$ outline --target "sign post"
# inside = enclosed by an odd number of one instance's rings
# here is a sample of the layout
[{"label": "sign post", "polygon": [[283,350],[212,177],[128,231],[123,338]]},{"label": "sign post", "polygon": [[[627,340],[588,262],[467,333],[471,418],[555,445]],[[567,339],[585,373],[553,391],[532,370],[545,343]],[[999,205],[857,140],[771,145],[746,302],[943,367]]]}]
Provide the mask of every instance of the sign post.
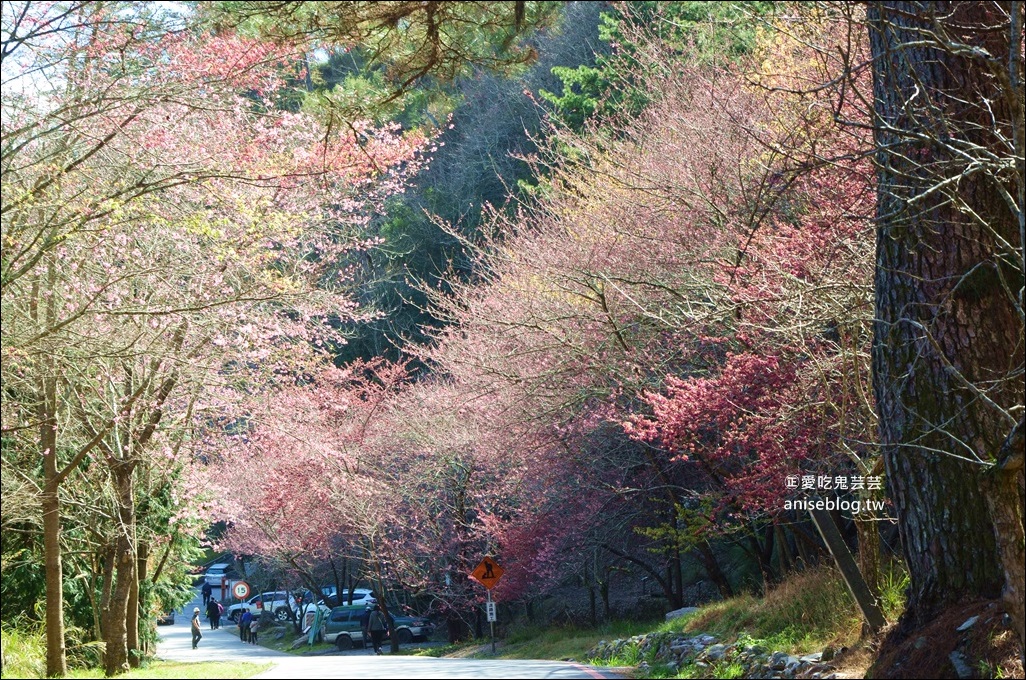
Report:
[{"label": "sign post", "polygon": [[237,581],[232,587],[232,593],[235,598],[243,602],[250,595],[250,589],[248,585],[245,581]]},{"label": "sign post", "polygon": [[504,572],[504,570],[492,558],[485,556],[472,573],[471,576],[486,588],[487,599],[486,606],[487,617],[490,627],[492,649],[493,655],[495,652],[494,624],[496,620],[496,612],[495,603],[492,601],[490,591],[497,584]]}]

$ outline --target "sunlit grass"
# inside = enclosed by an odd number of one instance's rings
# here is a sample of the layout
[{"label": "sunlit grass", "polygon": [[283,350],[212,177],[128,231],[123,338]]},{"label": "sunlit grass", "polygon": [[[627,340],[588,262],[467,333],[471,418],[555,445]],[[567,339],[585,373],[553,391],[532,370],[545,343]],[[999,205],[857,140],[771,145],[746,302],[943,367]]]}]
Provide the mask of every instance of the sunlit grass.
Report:
[{"label": "sunlit grass", "polygon": [[[597,645],[599,641],[630,637],[651,631],[660,623],[660,619],[642,622],[634,621],[622,621],[612,622],[596,627],[581,627],[563,626],[546,628],[536,627],[523,628],[510,633],[498,654],[501,658],[522,659],[562,659],[571,658],[583,661],[587,660],[587,652]],[[634,665],[625,659],[623,663],[610,665]]]},{"label": "sunlit grass", "polygon": [[[157,660],[145,663],[143,667],[133,669],[118,677],[128,680],[148,678],[160,679],[191,678],[231,679],[238,678],[250,678],[270,668],[274,664],[268,663],[228,662],[178,662]],[[68,678],[105,678],[102,669],[79,669],[68,673]]]},{"label": "sunlit grass", "polygon": [[[519,659],[574,659],[587,662],[587,654],[599,641],[629,637],[651,631],[661,620],[646,621],[617,621],[595,627],[556,626],[552,627],[528,626],[518,628],[508,633],[504,639],[497,641],[496,653],[492,655],[490,642],[487,638],[461,643],[410,650],[411,655],[438,657],[473,657]],[[623,665],[630,665],[625,658]]]},{"label": "sunlit grass", "polygon": [[[20,628],[6,622],[2,629],[3,663],[3,678],[44,678],[46,671],[46,645],[44,629],[41,624],[34,625],[20,620]],[[119,676],[128,680],[148,678],[213,678],[220,679],[249,678],[271,667],[272,663],[206,662],[178,662],[152,659],[143,662],[142,666]],[[105,678],[102,668],[71,667],[66,678]]]},{"label": "sunlit grass", "polygon": [[906,598],[906,590],[909,584],[909,578],[908,573],[903,564],[896,562],[891,562],[882,569],[882,575],[880,587],[880,604],[885,617],[890,621],[897,621],[904,609]]},{"label": "sunlit grass", "polygon": [[[468,648],[470,644],[449,644],[442,646],[428,647],[410,650],[409,654],[413,656],[424,656],[436,658],[442,658],[459,655],[460,651]],[[478,645],[473,643],[475,647]]]},{"label": "sunlit grass", "polygon": [[[839,647],[857,645],[863,628],[861,614],[837,571],[825,566],[791,575],[762,597],[745,594],[703,606],[695,614],[670,621],[656,620],[645,622],[622,621],[595,627],[523,627],[509,633],[498,647],[495,657],[515,659],[572,659],[606,666],[635,667],[645,660],[651,665],[643,677],[661,678],[741,677],[744,669],[734,658],[728,658],[704,668],[688,665],[676,670],[644,656],[636,645],[627,645],[616,658],[601,660],[589,659],[587,653],[602,640],[624,639],[647,633],[713,634],[720,642],[736,642],[740,645],[758,645],[769,651],[779,650],[794,654],[820,651],[827,646]],[[902,591],[907,580],[899,569],[885,571],[880,603],[889,619],[899,615],[903,604]],[[471,643],[424,650],[418,653],[434,656],[465,656],[492,657],[487,639]]]},{"label": "sunlit grass", "polygon": [[2,640],[3,658],[3,677],[32,678],[42,678],[45,674],[45,632],[42,626],[31,627],[21,620],[22,627],[5,623],[0,634]]},{"label": "sunlit grass", "polygon": [[742,634],[768,647],[791,652],[822,648],[826,645],[851,645],[859,640],[862,624],[861,614],[839,574],[833,569],[820,567],[792,575],[761,598],[746,594],[704,606],[696,615],[687,619],[684,623],[670,622],[659,627],[664,630],[680,630],[693,633],[710,633],[721,639],[731,639]]}]

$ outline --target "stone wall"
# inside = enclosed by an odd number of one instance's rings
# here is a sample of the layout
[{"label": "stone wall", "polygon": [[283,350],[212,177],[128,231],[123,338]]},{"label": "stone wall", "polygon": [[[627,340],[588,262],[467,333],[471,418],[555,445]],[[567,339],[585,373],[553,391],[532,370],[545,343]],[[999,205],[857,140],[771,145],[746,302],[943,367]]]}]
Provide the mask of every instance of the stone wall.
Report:
[{"label": "stone wall", "polygon": [[654,665],[667,666],[674,674],[688,664],[700,670],[702,676],[717,677],[717,667],[733,664],[740,665],[744,678],[806,678],[823,679],[836,678],[836,668],[829,663],[833,658],[835,651],[829,648],[821,652],[798,657],[779,651],[771,651],[757,645],[743,645],[736,643],[719,643],[714,636],[706,634],[688,635],[681,633],[664,632],[646,634],[610,642],[602,641],[588,652],[588,658],[606,661],[616,658],[631,658],[634,647],[643,661],[638,668],[645,670]]}]

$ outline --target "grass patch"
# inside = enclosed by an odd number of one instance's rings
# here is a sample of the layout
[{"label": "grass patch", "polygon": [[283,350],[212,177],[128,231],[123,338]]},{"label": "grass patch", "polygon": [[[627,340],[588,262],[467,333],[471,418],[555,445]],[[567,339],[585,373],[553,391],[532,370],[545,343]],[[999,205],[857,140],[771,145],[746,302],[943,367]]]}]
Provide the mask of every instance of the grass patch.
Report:
[{"label": "grass patch", "polygon": [[[726,679],[731,680],[744,677],[744,669],[741,664],[734,662],[730,662],[715,665],[714,670],[714,677],[718,679]],[[680,669],[678,673],[674,674],[668,667],[664,667],[667,674],[661,677],[674,678],[706,678],[710,677],[710,669],[701,669],[695,666],[689,665]],[[645,677],[660,677],[655,675],[650,674]]]},{"label": "grass patch", "polygon": [[[628,637],[650,632],[661,620],[652,620],[647,622],[629,621],[610,622],[596,627],[558,626],[548,628],[537,626],[524,626],[513,629],[501,640],[497,640],[496,654],[492,655],[490,640],[484,638],[467,642],[411,650],[412,655],[446,658],[464,657],[475,658],[540,659],[572,659],[583,662],[589,661],[587,653],[601,641]],[[621,665],[632,665],[625,660]]]},{"label": "grass patch", "polygon": [[[2,626],[3,678],[46,678],[46,652],[45,629],[42,624],[33,624],[22,619],[10,624],[6,623]],[[148,678],[214,678],[218,679],[249,678],[270,668],[273,664],[268,663],[208,662],[177,662],[153,659],[147,659],[141,665],[118,677],[130,680]],[[75,655],[73,647],[68,649],[69,670],[66,678],[105,678],[103,669],[98,667],[87,668],[82,665],[75,666],[76,661],[82,662],[82,654]]]},{"label": "grass patch", "polygon": [[[860,638],[862,623],[861,614],[837,571],[828,567],[817,567],[792,575],[761,598],[746,594],[703,606],[696,614],[667,622],[662,620],[612,622],[596,627],[524,627],[511,631],[499,645],[495,657],[515,659],[569,659],[609,666],[636,666],[643,661],[653,663],[654,659],[645,659],[636,646],[628,645],[619,657],[601,661],[589,659],[588,652],[602,640],[624,639],[647,633],[710,633],[723,642],[736,640],[743,645],[759,645],[768,649],[799,653],[822,650],[826,646],[855,646]],[[907,580],[900,571],[886,572],[881,599],[885,611],[891,618],[901,612],[901,594]],[[420,655],[493,657],[487,640],[479,640],[472,643],[420,650]],[[675,673],[669,668],[653,664],[648,677],[700,677],[701,669],[686,667]],[[728,659],[715,667],[716,677],[741,677],[741,666]]]},{"label": "grass patch", "polygon": [[44,678],[46,669],[46,653],[45,630],[41,625],[27,626],[25,621],[19,621],[9,625],[5,622],[0,631],[0,640],[2,640],[3,670],[3,677],[34,678]]},{"label": "grass patch", "polygon": [[[629,621],[612,622],[596,627],[587,627],[565,626],[545,628],[527,627],[512,631],[507,637],[497,655],[502,658],[521,659],[567,659],[586,660],[588,651],[595,647],[600,640],[610,640],[618,638],[625,638],[649,632],[659,623],[659,619],[645,622]],[[631,661],[618,664],[614,663],[610,665],[634,665],[641,660]],[[490,647],[487,656],[491,656]]]},{"label": "grass patch", "polygon": [[903,564],[892,560],[882,568],[880,590],[880,605],[887,620],[892,622],[897,621],[904,609],[906,601],[906,590],[909,584],[909,578],[908,573]]},{"label": "grass patch", "polygon": [[[249,678],[270,668],[274,664],[266,663],[232,662],[178,662],[154,660],[144,663],[142,667],[130,671],[117,677],[126,679],[161,678],[173,679],[178,678],[211,678],[220,679]],[[104,678],[103,669],[86,669],[70,671],[67,678]]]},{"label": "grass patch", "polygon": [[[411,655],[416,656],[422,656],[436,658],[444,658],[452,656],[458,656],[462,650],[466,649],[470,645],[467,643],[460,643],[458,644],[449,644],[442,646],[432,647],[428,647],[412,650]],[[476,647],[476,643],[469,643]]]},{"label": "grass patch", "polygon": [[612,656],[598,663],[593,661],[593,665],[605,665],[613,667],[626,667],[639,665],[644,659],[638,646],[633,644],[625,646],[621,654]]},{"label": "grass patch", "polygon": [[322,654],[337,650],[336,645],[323,642],[314,643],[312,646],[305,643],[297,648],[293,649],[291,641],[275,641],[271,644],[265,645],[267,648],[272,649],[293,655],[301,656]]},{"label": "grass patch", "polygon": [[[312,653],[322,653],[334,650],[336,646],[323,642],[318,642],[312,645],[307,644],[305,634],[301,636],[295,633],[292,623],[265,628],[260,630],[258,640],[258,646],[288,654],[300,656]],[[222,627],[229,633],[238,639],[238,627],[230,623]],[[300,647],[292,648],[297,637],[302,637],[304,641]]]},{"label": "grass patch", "polygon": [[723,640],[735,638],[742,634],[763,645],[788,651],[802,651],[820,649],[827,645],[853,645],[859,640],[862,624],[861,614],[838,573],[826,566],[795,574],[760,598],[747,594],[707,605],[683,623],[674,620],[661,626],[661,630],[682,630],[689,633],[708,632]]}]

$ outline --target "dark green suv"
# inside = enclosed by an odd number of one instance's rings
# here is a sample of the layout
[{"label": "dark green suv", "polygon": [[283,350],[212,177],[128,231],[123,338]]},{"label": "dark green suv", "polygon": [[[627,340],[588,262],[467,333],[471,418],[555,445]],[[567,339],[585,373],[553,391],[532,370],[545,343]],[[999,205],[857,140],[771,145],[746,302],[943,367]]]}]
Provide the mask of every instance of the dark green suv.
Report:
[{"label": "dark green suv", "polygon": [[361,623],[361,616],[367,608],[361,605],[337,606],[331,610],[325,621],[323,638],[326,642],[334,643],[339,650],[343,651],[351,649],[355,646],[362,646],[364,641]]}]

